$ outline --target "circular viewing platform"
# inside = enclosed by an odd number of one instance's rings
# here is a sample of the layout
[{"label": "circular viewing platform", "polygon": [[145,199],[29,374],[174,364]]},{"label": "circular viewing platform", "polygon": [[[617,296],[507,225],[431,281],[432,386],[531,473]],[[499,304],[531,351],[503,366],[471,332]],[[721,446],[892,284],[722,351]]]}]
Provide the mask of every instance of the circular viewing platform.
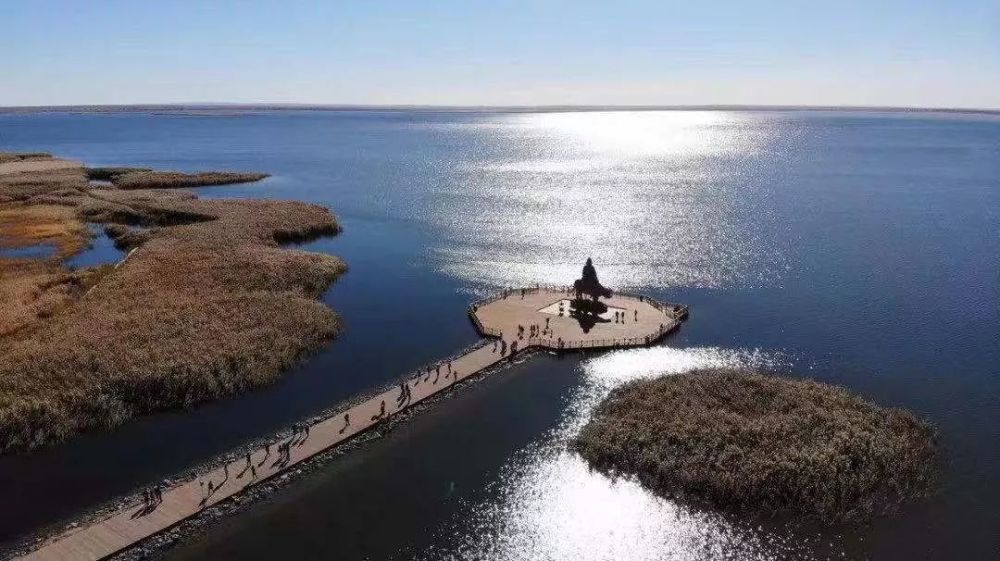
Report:
[{"label": "circular viewing platform", "polygon": [[[473,304],[468,311],[480,334],[489,337],[501,338],[509,342],[518,341],[519,348],[538,347],[554,349],[604,348],[642,346],[651,344],[677,328],[687,316],[687,306],[663,303],[640,295],[615,294],[600,301],[607,309],[595,314],[576,309],[574,290],[569,287],[537,287],[506,291]],[[536,328],[533,336],[531,326]]]}]

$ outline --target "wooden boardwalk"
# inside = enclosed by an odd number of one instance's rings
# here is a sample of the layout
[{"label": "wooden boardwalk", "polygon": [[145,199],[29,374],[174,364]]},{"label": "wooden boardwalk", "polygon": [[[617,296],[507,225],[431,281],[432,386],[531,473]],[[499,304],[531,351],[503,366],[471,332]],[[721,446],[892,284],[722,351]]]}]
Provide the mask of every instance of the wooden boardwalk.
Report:
[{"label": "wooden boardwalk", "polygon": [[[251,485],[260,483],[384,421],[393,415],[511,356],[503,356],[494,341],[486,341],[483,345],[428,370],[341,412],[309,426],[308,430],[253,452],[249,460],[239,459],[195,479],[163,490],[161,502],[150,509],[138,502],[106,518],[53,537],[19,559],[35,561],[96,561],[114,555],[195,515],[203,509],[232,497]],[[566,296],[558,290],[531,289],[523,296],[519,290],[478,304],[469,310],[477,327],[488,336],[496,323],[506,326],[503,337],[508,346],[516,340],[520,351],[541,347],[554,347],[559,339],[586,347],[643,345],[652,333],[659,332],[658,337],[678,326],[682,317],[671,310],[660,317],[651,312],[659,304],[643,299],[616,296],[608,304],[621,307],[634,318],[639,310],[650,317],[620,324],[601,323],[602,330],[585,332],[569,317],[551,316],[554,337],[518,338],[517,325],[543,324],[550,315],[538,311]],[[289,451],[284,458],[278,450],[286,442]],[[400,402],[404,384],[410,397]],[[661,319],[671,322],[665,330]]]}]

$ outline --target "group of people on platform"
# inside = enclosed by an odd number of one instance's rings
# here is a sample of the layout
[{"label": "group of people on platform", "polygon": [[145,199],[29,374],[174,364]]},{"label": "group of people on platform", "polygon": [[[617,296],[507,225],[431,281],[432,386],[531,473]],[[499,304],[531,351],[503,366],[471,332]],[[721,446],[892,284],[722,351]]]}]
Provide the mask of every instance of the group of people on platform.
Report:
[{"label": "group of people on platform", "polygon": [[143,494],[144,510],[151,510],[156,508],[159,504],[163,502],[161,486],[157,485],[152,487],[149,487],[143,490]]},{"label": "group of people on platform", "polygon": [[507,356],[509,350],[511,358],[516,354],[518,346],[518,341],[516,340],[512,341],[509,346],[507,342],[503,337],[502,331],[500,337],[494,341],[492,352],[495,353],[499,352],[501,357]]},{"label": "group of people on platform", "polygon": [[[545,323],[545,327],[543,328],[538,324],[530,324],[527,330],[529,339],[554,334],[550,326],[550,318],[546,318]],[[519,324],[517,327],[518,333],[518,339],[524,339],[526,330],[524,326]]]},{"label": "group of people on platform", "polygon": [[[614,323],[625,323],[626,313],[625,311],[616,311],[614,314]],[[634,321],[638,322],[638,310],[634,310]]]}]

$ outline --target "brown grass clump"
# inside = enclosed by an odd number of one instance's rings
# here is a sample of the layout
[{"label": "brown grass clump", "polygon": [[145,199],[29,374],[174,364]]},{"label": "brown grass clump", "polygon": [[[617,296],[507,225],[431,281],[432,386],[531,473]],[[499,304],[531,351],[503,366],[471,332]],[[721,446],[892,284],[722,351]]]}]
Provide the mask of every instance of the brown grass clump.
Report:
[{"label": "brown grass clump", "polygon": [[11,208],[0,208],[0,247],[22,247],[45,243],[51,244],[57,248],[57,254],[61,257],[67,257],[79,251],[85,244],[89,233],[84,223],[77,218],[74,209],[66,206],[46,204],[36,205],[11,205]]},{"label": "brown grass clump", "polygon": [[50,258],[17,258],[0,254],[0,336],[11,333],[43,317],[47,317],[80,295],[78,278],[61,268],[58,262],[85,247],[90,234],[84,223],[78,219],[72,207],[45,204],[31,205],[14,203],[6,205],[0,204],[0,248],[20,248],[43,244],[50,245],[55,249]]},{"label": "brown grass clump", "polygon": [[87,168],[86,172],[89,180],[110,181],[117,176],[132,173],[152,172],[152,168],[124,167],[98,167],[94,168]]},{"label": "brown grass clump", "polygon": [[813,381],[728,371],[704,371],[632,382],[612,392],[572,444],[597,469],[636,475],[645,486],[664,494],[706,502],[719,508],[766,513],[800,513],[830,522],[862,518],[894,510],[900,502],[928,494],[933,484],[936,430],[907,411],[879,407],[843,389]]},{"label": "brown grass clump", "polygon": [[10,162],[33,161],[52,159],[52,154],[37,152],[29,153],[22,153],[0,152],[0,164]]},{"label": "brown grass clump", "polygon": [[[336,233],[340,229],[334,217],[323,207],[296,202],[261,200],[201,200],[183,191],[91,189],[84,168],[65,169],[0,175],[0,209],[32,209],[55,204],[70,212],[72,219],[104,223],[117,244],[137,248],[122,264],[68,274],[57,259],[18,264],[31,274],[13,274],[14,267],[3,266],[0,287],[16,287],[0,309],[0,326],[13,325],[0,333],[0,451],[44,445],[94,427],[111,427],[144,413],[191,405],[271,383],[288,367],[337,334],[341,325],[336,315],[316,298],[346,267],[341,260],[327,255],[280,248],[279,240]],[[28,302],[20,319],[10,317],[10,297]],[[30,307],[56,288],[62,287],[52,303]]]},{"label": "brown grass clump", "polygon": [[96,168],[88,173],[91,179],[105,179],[110,181],[117,187],[121,189],[150,189],[181,188],[255,182],[266,178],[270,174],[256,173],[218,172],[206,172],[189,174],[177,172],[154,171],[142,168]]}]

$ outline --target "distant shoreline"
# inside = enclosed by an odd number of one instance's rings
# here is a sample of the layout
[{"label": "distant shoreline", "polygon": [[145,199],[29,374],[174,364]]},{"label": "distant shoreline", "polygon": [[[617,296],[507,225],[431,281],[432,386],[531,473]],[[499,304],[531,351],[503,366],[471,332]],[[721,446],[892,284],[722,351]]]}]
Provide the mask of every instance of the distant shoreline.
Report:
[{"label": "distant shoreline", "polygon": [[332,111],[430,112],[470,113],[485,112],[520,113],[620,111],[764,111],[779,112],[808,111],[901,113],[935,113],[1000,115],[1000,108],[956,108],[869,106],[813,106],[791,105],[563,105],[511,106],[407,105],[300,104],[288,103],[179,103],[175,104],[76,105],[14,106],[0,106],[0,114],[61,113],[139,113],[157,112],[172,113],[198,112],[281,111]]}]

